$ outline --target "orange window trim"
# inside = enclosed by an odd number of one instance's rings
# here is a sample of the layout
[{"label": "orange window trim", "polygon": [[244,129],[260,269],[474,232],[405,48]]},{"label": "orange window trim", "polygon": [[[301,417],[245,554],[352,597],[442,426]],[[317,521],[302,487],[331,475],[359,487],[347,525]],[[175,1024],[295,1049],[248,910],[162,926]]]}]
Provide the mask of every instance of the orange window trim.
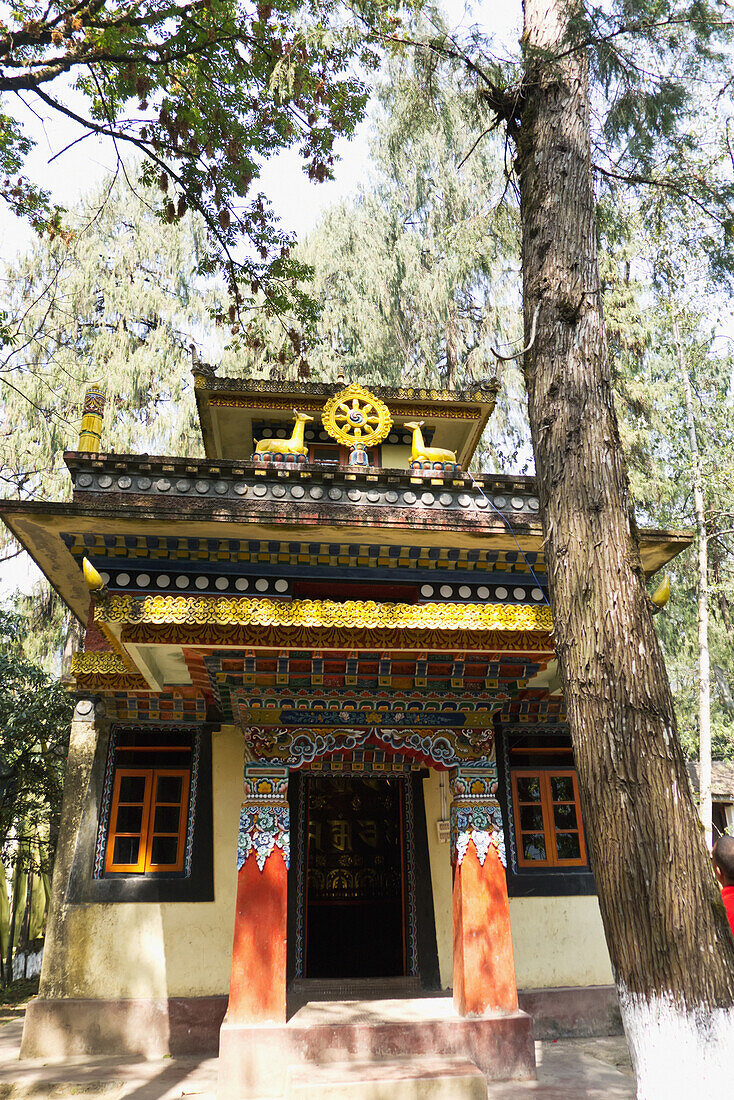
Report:
[{"label": "orange window trim", "polygon": [[[538,768],[526,769],[513,769],[511,774],[512,782],[514,821],[518,852],[518,866],[531,868],[542,867],[558,867],[585,866],[587,862],[583,824],[581,816],[576,769],[554,769],[545,771]],[[546,854],[547,858],[543,860],[526,859],[523,854],[522,833],[536,833],[541,830],[521,829],[520,810],[521,805],[540,805],[541,809]],[[556,833],[572,833],[578,835],[580,852],[580,858],[564,859],[558,856]],[[556,830],[553,809],[554,805],[573,804],[575,808],[577,825],[576,829]],[[534,778],[538,780],[541,797],[540,803],[521,802],[518,791],[517,778]],[[552,798],[551,778],[571,778],[573,786],[573,802],[554,802]]]},{"label": "orange window trim", "polygon": [[[105,862],[105,872],[137,874],[148,872],[177,872],[183,870],[190,775],[189,769],[145,769],[124,767],[116,769]],[[165,864],[153,864],[152,859],[153,840],[157,836],[176,837],[176,861]],[[139,832],[132,832],[116,829],[121,804],[142,806],[141,827]],[[115,842],[118,837],[139,838],[138,858],[136,863],[114,863]],[[178,826],[175,832],[154,831],[156,808],[161,805],[178,806]],[[158,779],[164,777],[181,778],[181,802],[167,803],[156,798]],[[143,801],[120,803],[120,790],[123,778],[132,777],[144,780]]]}]

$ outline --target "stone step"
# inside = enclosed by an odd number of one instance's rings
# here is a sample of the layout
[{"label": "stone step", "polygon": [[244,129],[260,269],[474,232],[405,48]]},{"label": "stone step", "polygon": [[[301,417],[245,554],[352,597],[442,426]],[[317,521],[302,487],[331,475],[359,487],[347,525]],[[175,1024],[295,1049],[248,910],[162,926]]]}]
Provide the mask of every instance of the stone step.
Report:
[{"label": "stone step", "polygon": [[487,1100],[487,1084],[485,1076],[473,1062],[463,1058],[422,1057],[341,1062],[315,1066],[309,1065],[291,1066],[288,1071],[285,1100]]},{"label": "stone step", "polygon": [[394,998],[413,998],[422,996],[420,979],[416,977],[398,976],[394,977],[359,979],[295,979],[288,991],[288,1006],[291,1014],[309,1002],[330,1001],[382,1000]]}]

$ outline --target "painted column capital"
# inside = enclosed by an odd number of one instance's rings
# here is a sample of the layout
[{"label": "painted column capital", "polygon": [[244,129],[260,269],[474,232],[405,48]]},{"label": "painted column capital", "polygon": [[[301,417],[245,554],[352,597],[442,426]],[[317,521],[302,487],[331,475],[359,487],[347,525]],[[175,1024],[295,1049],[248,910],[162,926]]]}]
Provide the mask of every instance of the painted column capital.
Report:
[{"label": "painted column capital", "polygon": [[501,809],[496,797],[498,786],[496,762],[482,768],[454,768],[449,775],[450,790],[453,796],[450,811],[451,833],[451,861],[454,866],[461,866],[469,845],[473,843],[480,865],[484,864],[490,845],[494,845],[502,864],[506,867],[506,857]]},{"label": "painted column capital", "polygon": [[281,851],[286,868],[290,861],[290,822],[289,805],[287,800],[288,768],[246,764],[244,774],[244,794],[239,823],[237,853],[237,866],[238,872],[249,858],[255,859],[258,869],[262,872],[268,859],[276,848]]}]

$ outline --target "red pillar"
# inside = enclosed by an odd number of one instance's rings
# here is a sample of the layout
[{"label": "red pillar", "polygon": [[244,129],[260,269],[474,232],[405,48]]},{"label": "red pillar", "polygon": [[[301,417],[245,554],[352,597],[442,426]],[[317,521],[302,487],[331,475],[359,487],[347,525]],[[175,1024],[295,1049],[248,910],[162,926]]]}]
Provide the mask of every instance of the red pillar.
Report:
[{"label": "red pillar", "polygon": [[286,797],[288,769],[247,765],[245,769],[245,794],[240,817],[237,860],[238,872],[236,912],[227,1021],[231,1023],[286,1022],[287,873],[289,862],[289,811]]},{"label": "red pillar", "polygon": [[451,787],[454,798],[451,806],[453,882],[453,988],[456,1011],[463,1016],[479,1016],[494,1011],[516,1011],[518,1003],[504,863],[504,841],[500,808],[495,796],[497,787],[496,768],[462,769],[451,772]]}]

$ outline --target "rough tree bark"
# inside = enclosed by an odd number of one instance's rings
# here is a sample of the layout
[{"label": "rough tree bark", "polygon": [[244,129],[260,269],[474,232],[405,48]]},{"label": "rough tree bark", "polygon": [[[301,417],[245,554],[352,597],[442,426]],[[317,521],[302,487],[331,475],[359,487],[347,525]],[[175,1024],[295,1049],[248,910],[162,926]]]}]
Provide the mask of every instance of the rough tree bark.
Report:
[{"label": "rough tree bark", "polygon": [[686,425],[691,455],[691,469],[696,529],[697,577],[698,657],[699,777],[699,814],[704,830],[708,849],[712,848],[712,760],[710,704],[711,697],[709,635],[708,583],[708,535],[705,512],[701,459],[697,436],[689,371],[684,355],[677,322],[674,322],[673,331],[685,401]]},{"label": "rough tree bark", "polygon": [[525,69],[519,123],[515,130],[521,202],[526,344],[539,306],[535,343],[525,356],[525,371],[555,625],[555,640],[581,787],[582,804],[601,911],[641,1098],[671,1098],[728,1093],[734,1037],[734,946],[697,818],[678,740],[671,692],[645,587],[613,399],[600,291],[590,153],[588,63],[583,50],[568,53],[569,22],[580,0],[524,0]]}]

